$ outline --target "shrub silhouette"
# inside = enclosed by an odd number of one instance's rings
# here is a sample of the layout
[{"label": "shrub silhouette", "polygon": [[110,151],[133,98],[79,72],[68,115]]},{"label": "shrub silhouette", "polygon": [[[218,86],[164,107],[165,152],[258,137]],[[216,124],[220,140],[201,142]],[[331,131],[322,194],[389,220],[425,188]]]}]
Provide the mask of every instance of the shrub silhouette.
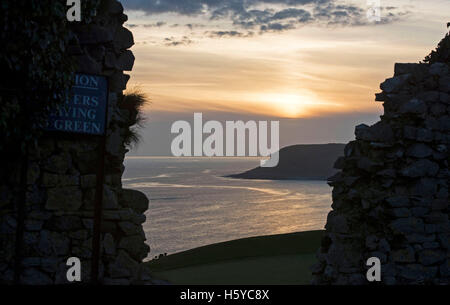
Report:
[{"label": "shrub silhouette", "polygon": [[125,138],[125,145],[129,147],[136,146],[141,140],[141,136],[139,132],[145,125],[146,119],[143,114],[143,110],[145,106],[150,104],[150,100],[146,94],[142,92],[139,88],[134,88],[127,91],[124,95],[119,105],[120,108],[123,109],[128,110],[129,114],[129,118],[128,124],[130,127],[127,131]]},{"label": "shrub silhouette", "polygon": [[[450,33],[447,33],[445,37],[440,41],[436,49],[437,50],[432,51],[424,60],[425,63],[432,64],[438,62],[443,62],[450,63]],[[447,22],[447,27],[450,27],[450,21],[448,24]]]}]

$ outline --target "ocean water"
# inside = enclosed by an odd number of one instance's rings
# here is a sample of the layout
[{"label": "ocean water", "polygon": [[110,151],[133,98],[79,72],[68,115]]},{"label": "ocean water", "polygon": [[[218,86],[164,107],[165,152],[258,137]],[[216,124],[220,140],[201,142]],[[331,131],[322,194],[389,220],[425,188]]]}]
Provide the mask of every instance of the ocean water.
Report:
[{"label": "ocean water", "polygon": [[323,229],[331,204],[331,188],[323,181],[298,181],[250,180],[227,178],[223,176],[248,170],[259,165],[259,160],[250,158],[181,158],[159,157],[130,157],[125,160],[125,171],[122,186],[143,191],[150,200],[149,209],[146,213],[147,219],[144,225],[147,241],[151,248],[149,258],[164,253],[170,254],[209,244],[247,237],[295,232],[319,229]]}]

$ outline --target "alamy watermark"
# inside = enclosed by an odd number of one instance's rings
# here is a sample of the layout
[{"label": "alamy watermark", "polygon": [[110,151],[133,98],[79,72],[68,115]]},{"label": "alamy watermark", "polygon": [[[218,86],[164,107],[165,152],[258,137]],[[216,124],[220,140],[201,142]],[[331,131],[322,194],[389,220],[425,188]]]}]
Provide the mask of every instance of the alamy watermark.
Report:
[{"label": "alamy watermark", "polygon": [[79,258],[75,257],[71,257],[67,260],[66,265],[69,267],[66,273],[66,277],[69,282],[81,282],[81,262]]},{"label": "alamy watermark", "polygon": [[366,277],[369,282],[380,282],[381,280],[381,263],[379,258],[375,257],[371,257],[367,260],[366,265],[371,268],[369,268],[366,274]]},{"label": "alamy watermark", "polygon": [[67,0],[66,5],[71,7],[67,10],[66,16],[68,21],[70,22],[79,21],[77,22],[81,21],[81,0]]},{"label": "alamy watermark", "polygon": [[381,20],[381,0],[367,0],[367,8],[368,6],[367,13],[367,17],[370,23],[371,22],[380,22]]},{"label": "alamy watermark", "polygon": [[[171,129],[171,134],[179,134],[172,140],[171,149],[172,155],[178,157],[189,157],[193,156],[198,157],[221,157],[225,156],[230,157],[240,156],[255,157],[263,157],[260,163],[261,167],[277,167],[279,160],[279,121],[270,121],[270,148],[268,145],[268,121],[248,121],[244,123],[243,121],[225,121],[225,129],[221,122],[217,121],[208,121],[203,124],[203,118],[202,113],[194,113],[194,125],[192,129],[190,122],[180,120],[173,123]],[[204,141],[203,134],[210,134]]]}]

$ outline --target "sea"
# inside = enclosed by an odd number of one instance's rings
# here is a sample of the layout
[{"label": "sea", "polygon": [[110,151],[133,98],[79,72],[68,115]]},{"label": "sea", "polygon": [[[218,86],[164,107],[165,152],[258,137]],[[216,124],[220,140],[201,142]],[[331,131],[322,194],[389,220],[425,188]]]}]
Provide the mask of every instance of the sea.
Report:
[{"label": "sea", "polygon": [[259,158],[224,158],[128,157],[125,161],[125,172],[122,180],[124,188],[136,189],[145,193],[150,200],[146,221],[143,225],[147,240],[151,250],[147,260],[164,253],[171,254],[210,244],[242,238],[323,229],[325,224],[327,215],[331,208],[331,188],[323,181],[289,180],[257,180],[226,178],[227,175],[239,173],[259,166]]}]

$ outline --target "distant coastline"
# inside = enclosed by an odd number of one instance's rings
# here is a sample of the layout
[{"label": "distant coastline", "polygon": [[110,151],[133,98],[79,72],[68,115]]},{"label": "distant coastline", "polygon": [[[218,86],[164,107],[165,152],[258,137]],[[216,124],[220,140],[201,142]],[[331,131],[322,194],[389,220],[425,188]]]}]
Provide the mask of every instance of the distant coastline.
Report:
[{"label": "distant coastline", "polygon": [[278,166],[271,168],[258,167],[241,173],[229,175],[226,177],[241,179],[281,180],[318,180],[323,181],[337,172],[333,167],[334,163],[339,157],[343,155],[345,144],[311,144],[309,145],[295,145],[286,147],[280,150],[280,158]]}]

